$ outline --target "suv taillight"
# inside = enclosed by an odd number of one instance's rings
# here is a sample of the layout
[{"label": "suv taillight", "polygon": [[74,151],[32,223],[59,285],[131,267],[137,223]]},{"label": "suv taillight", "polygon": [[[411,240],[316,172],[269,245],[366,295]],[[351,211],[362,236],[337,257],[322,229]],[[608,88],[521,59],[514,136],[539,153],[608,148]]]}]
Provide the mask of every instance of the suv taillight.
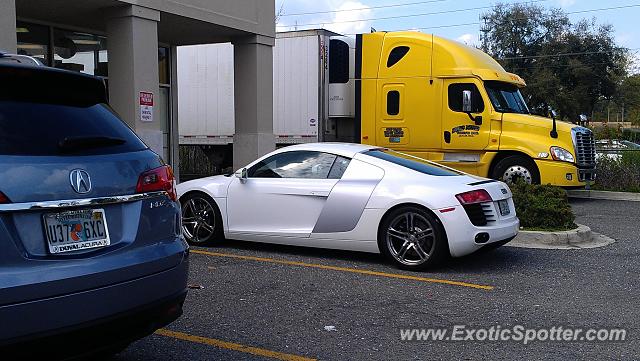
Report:
[{"label": "suv taillight", "polygon": [[7,196],[4,193],[0,192],[0,204],[6,204],[11,203],[11,202]]},{"label": "suv taillight", "polygon": [[486,190],[482,189],[478,190],[475,190],[455,195],[462,205],[467,205],[486,202],[491,202],[492,198]]},{"label": "suv taillight", "polygon": [[157,191],[166,191],[171,199],[175,201],[177,200],[177,196],[175,186],[175,180],[171,166],[165,165],[145,172],[140,175],[136,188],[136,193],[143,193]]}]

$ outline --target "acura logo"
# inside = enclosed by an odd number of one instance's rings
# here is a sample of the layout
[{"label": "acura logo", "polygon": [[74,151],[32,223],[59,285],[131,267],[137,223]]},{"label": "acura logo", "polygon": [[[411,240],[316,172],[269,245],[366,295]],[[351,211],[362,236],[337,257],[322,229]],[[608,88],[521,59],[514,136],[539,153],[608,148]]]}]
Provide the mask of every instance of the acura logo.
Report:
[{"label": "acura logo", "polygon": [[75,169],[70,172],[70,182],[73,189],[78,193],[82,194],[89,193],[92,188],[91,180],[89,174],[85,170],[79,169]]}]

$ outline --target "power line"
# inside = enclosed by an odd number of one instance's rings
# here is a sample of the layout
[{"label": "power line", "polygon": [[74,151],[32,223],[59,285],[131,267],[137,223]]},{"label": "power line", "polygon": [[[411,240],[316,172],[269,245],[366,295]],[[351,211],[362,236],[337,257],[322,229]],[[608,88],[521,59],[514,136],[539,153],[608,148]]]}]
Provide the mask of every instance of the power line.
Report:
[{"label": "power line", "polygon": [[[426,27],[418,27],[410,29],[403,29],[389,30],[386,32],[397,32],[404,31],[421,30],[425,30],[443,28],[457,27],[477,25],[481,25],[481,22],[469,22],[471,23],[448,24]],[[634,4],[625,6],[617,7],[613,7],[592,9],[570,12],[565,13],[569,15],[577,13],[596,12],[601,11],[614,10],[622,8],[638,7],[640,4]],[[510,21],[525,20],[528,18],[514,18]],[[349,36],[354,36],[359,34],[351,33],[342,35]],[[359,21],[365,21],[364,19]]]},{"label": "power line", "polygon": [[[594,54],[609,53],[613,50],[609,51],[600,51],[580,52],[564,53],[549,55],[541,55],[523,56],[505,57],[501,58],[497,58],[497,60],[516,60],[520,59],[541,58],[557,57],[566,56],[585,55]],[[631,49],[627,48],[621,48],[630,51],[639,50],[640,48],[635,48]]]},{"label": "power line", "polygon": [[287,14],[283,14],[282,17],[289,16],[299,16],[308,15],[323,14],[344,12],[351,11],[358,11],[374,9],[392,8],[399,7],[432,3],[444,2],[449,0],[431,0],[429,1],[422,1],[418,2],[404,3],[388,5],[374,6],[363,8],[348,9],[334,10],[321,11],[311,12],[297,13]]},{"label": "power line", "polygon": [[[388,30],[391,31],[427,30],[434,29],[456,27],[468,26],[477,25],[481,25],[481,22],[469,22],[471,23],[448,24],[436,26],[424,27],[419,27],[410,29],[406,29]],[[615,10],[626,8],[639,7],[640,4],[632,4],[623,6],[611,7],[592,9],[582,10],[578,11],[566,12],[567,15],[582,13]],[[383,20],[389,18],[380,18],[376,19],[366,19],[347,21],[350,22],[368,21],[377,20]],[[311,24],[297,24],[294,26],[326,25],[328,23],[326,21],[325,23]],[[407,15],[402,17],[421,16],[426,14],[416,14],[414,15]],[[290,27],[294,25],[278,25],[278,27]],[[527,18],[515,18],[511,21],[518,20],[522,20]],[[538,0],[536,1],[531,1],[531,2],[550,1],[548,0]],[[518,4],[525,4],[530,2],[524,2],[522,3],[515,3]],[[463,11],[463,8],[458,10],[452,10],[455,11]],[[359,35],[357,34],[342,34],[345,35]],[[343,23],[341,22],[332,22],[335,23]],[[396,18],[394,17],[388,17],[391,18]]]},{"label": "power line", "polygon": [[[435,15],[452,13],[468,11],[489,9],[494,6],[482,6],[484,7],[465,8],[461,9],[447,10],[435,12],[414,14],[392,16],[376,18],[364,19],[353,20],[335,21],[330,23],[346,23],[367,21],[382,20],[396,19],[401,18],[416,17],[430,15]],[[514,5],[532,3],[536,3],[550,1],[548,0],[532,0],[527,2],[514,3]],[[299,24],[296,26],[309,26],[324,25],[328,22],[324,22],[322,23],[315,23]],[[277,25],[277,27],[289,27],[292,25]]]}]

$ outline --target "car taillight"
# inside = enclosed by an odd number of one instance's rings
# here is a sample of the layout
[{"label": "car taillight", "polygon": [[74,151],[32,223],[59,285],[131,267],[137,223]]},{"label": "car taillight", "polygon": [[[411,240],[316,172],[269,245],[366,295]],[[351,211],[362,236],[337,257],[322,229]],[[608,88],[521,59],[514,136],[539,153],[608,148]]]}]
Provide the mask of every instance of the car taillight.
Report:
[{"label": "car taillight", "polygon": [[0,204],[6,204],[11,203],[11,202],[7,196],[4,193],[0,192]]},{"label": "car taillight", "polygon": [[136,188],[136,193],[143,193],[157,191],[166,191],[171,199],[175,201],[177,200],[177,196],[175,186],[175,180],[171,166],[166,165],[145,172],[140,175]]},{"label": "car taillight", "polygon": [[462,205],[466,205],[487,202],[491,202],[492,198],[486,190],[482,189],[478,190],[475,190],[455,195]]}]

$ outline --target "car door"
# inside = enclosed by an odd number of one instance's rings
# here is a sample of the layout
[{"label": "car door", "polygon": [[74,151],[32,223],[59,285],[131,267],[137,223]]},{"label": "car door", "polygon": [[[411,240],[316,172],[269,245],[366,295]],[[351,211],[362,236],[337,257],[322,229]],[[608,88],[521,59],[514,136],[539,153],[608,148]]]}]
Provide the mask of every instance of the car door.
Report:
[{"label": "car door", "polygon": [[290,151],[273,155],[251,166],[247,171],[247,179],[234,178],[229,187],[227,202],[229,234],[248,235],[262,235],[304,238],[309,237],[331,191],[339,179],[331,179],[329,175],[336,159],[336,155],[313,151]]}]

